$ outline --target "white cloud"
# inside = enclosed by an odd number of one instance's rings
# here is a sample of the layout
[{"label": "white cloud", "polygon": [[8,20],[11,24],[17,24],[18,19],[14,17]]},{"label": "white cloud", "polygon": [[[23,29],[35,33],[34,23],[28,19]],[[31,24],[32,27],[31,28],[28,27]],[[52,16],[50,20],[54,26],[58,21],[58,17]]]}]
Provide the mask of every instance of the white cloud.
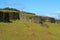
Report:
[{"label": "white cloud", "polygon": [[59,15],[57,14],[51,13],[53,14],[45,14],[45,16],[54,17],[55,18],[59,18]]},{"label": "white cloud", "polygon": [[60,11],[55,11],[54,13],[56,14],[60,14]]},{"label": "white cloud", "polygon": [[60,19],[60,11],[55,11],[51,13],[47,13],[43,14],[44,13],[36,14],[39,15],[45,16],[52,17]]},{"label": "white cloud", "polygon": [[56,11],[50,14],[45,14],[45,16],[54,17],[55,18],[59,18],[60,20],[60,11]]},{"label": "white cloud", "polygon": [[46,14],[46,16],[55,17],[59,15],[51,14]]},{"label": "white cloud", "polygon": [[60,11],[56,11],[56,13],[60,13]]}]

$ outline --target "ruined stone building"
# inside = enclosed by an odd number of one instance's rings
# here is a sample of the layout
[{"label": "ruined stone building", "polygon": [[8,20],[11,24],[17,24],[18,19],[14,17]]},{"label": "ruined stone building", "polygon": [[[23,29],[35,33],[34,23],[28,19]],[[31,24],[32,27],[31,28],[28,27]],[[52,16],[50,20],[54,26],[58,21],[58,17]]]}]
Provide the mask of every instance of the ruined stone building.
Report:
[{"label": "ruined stone building", "polygon": [[[18,10],[10,8],[6,8],[4,9],[0,9],[0,22],[3,21],[8,21],[9,22],[11,20],[25,20],[36,23],[41,23],[42,24],[47,21],[48,22],[50,22],[55,23],[55,19],[50,17],[46,17],[38,16],[34,14],[28,13],[23,12],[23,16],[22,14],[21,16],[22,12],[21,12]],[[59,22],[58,20],[57,22]],[[32,17],[32,15],[33,15],[33,16]]]},{"label": "ruined stone building", "polygon": [[20,20],[28,20],[30,18],[28,16],[24,15],[20,15]]},{"label": "ruined stone building", "polygon": [[57,25],[59,22],[60,24],[60,20],[56,20]]},{"label": "ruined stone building", "polygon": [[20,19],[19,17],[19,13],[17,12],[12,12],[8,11],[4,10],[6,11],[0,11],[0,21],[7,21]]},{"label": "ruined stone building", "polygon": [[30,19],[32,21],[30,22],[38,23],[42,23],[43,21],[42,22],[42,17],[40,16],[35,16]]}]

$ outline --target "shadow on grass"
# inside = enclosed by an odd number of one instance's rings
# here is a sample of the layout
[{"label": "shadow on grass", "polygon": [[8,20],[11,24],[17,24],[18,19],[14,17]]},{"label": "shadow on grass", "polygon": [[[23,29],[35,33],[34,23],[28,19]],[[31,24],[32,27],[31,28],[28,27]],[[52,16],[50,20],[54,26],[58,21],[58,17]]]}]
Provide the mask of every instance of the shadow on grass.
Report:
[{"label": "shadow on grass", "polygon": [[4,21],[4,23],[12,23],[12,21]]},{"label": "shadow on grass", "polygon": [[12,21],[0,21],[0,22],[7,23],[12,23]]}]

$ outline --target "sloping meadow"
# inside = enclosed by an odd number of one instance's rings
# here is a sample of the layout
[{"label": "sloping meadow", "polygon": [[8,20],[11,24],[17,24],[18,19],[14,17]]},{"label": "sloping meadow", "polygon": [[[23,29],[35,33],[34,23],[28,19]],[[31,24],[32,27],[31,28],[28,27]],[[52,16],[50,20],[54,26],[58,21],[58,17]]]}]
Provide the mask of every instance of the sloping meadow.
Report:
[{"label": "sloping meadow", "polygon": [[60,40],[60,24],[52,23],[46,22],[45,24],[49,25],[48,26],[48,28],[41,26],[41,24],[37,24],[37,23],[30,22],[23,20],[15,20],[17,21],[13,21],[13,23],[5,23],[1,22],[0,25],[0,40]]}]

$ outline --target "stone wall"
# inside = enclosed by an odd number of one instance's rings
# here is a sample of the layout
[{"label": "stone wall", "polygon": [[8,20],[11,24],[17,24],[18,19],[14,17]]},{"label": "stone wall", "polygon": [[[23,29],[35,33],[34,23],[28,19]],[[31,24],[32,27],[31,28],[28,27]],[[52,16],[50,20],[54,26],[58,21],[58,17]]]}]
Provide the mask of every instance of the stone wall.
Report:
[{"label": "stone wall", "polygon": [[0,21],[3,21],[3,12],[0,12]]},{"label": "stone wall", "polygon": [[10,12],[4,12],[0,11],[0,21],[7,21],[20,19],[19,14],[20,13]]},{"label": "stone wall", "polygon": [[10,19],[13,20],[19,20],[20,18],[20,17],[19,13],[11,12],[10,14],[9,12]]},{"label": "stone wall", "polygon": [[29,17],[24,15],[20,15],[20,20],[28,20],[29,18]]},{"label": "stone wall", "polygon": [[60,20],[56,20],[57,25],[59,22],[60,24]]}]

